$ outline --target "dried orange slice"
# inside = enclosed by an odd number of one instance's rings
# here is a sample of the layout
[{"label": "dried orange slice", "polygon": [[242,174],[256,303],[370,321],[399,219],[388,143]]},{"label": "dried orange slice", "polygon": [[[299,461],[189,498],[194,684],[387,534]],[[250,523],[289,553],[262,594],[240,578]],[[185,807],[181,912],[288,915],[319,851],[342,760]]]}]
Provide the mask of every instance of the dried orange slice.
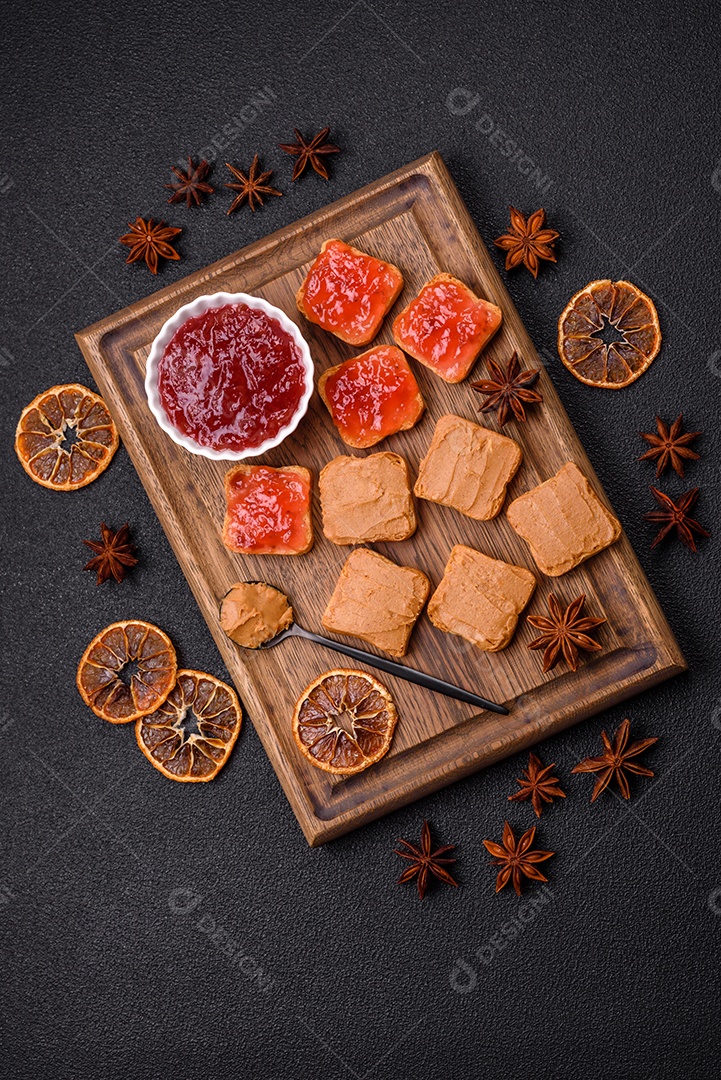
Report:
[{"label": "dried orange slice", "polygon": [[[155,768],[171,779],[182,782],[205,782],[213,779],[226,763],[240,731],[242,720],[242,709],[236,693],[230,686],[211,675],[193,670],[180,670],[177,675],[177,681],[164,703],[153,713],[137,720],[135,732],[138,744],[143,753]],[[197,730],[189,731],[184,725],[191,713]]]},{"label": "dried orange slice", "polygon": [[[562,362],[584,384],[611,389],[620,389],[630,384],[646,371],[660,350],[661,334],[657,311],[651,299],[630,282],[603,279],[592,282],[573,296],[560,316],[558,327],[558,349]],[[606,344],[599,336],[609,328],[617,340]]]},{"label": "dried orange slice", "polygon": [[79,383],[55,386],[39,395],[23,410],[16,430],[15,449],[23,468],[34,481],[47,488],[66,491],[81,488],[92,482],[107,468],[119,444],[117,429],[102,398]]},{"label": "dried orange slice", "polygon": [[82,698],[95,714],[115,724],[133,721],[154,711],[166,700],[176,681],[177,665],[175,649],[167,635],[155,625],[139,620],[116,622],[104,629],[90,642],[79,664],[76,680]]},{"label": "dried orange slice", "polygon": [[390,694],[384,685],[362,670],[334,669],[323,674],[305,689],[296,704],[293,719],[293,734],[301,753],[314,765],[330,773],[345,775],[358,773],[382,758],[389,749],[397,719],[397,712]]}]

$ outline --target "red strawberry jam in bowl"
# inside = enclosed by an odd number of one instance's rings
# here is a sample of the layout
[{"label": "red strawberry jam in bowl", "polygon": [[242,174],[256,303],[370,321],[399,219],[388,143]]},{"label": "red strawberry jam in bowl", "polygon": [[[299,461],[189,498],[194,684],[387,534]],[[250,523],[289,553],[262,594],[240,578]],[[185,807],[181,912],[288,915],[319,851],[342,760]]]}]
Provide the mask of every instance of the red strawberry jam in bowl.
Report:
[{"label": "red strawberry jam in bowl", "polygon": [[260,298],[241,293],[219,293],[201,297],[179,309],[163,326],[154,341],[147,364],[145,385],[149,406],[160,427],[178,444],[192,453],[215,459],[240,460],[265,453],[282,442],[297,426],[307,410],[313,390],[313,364],[307,344],[294,324],[283,312]]}]

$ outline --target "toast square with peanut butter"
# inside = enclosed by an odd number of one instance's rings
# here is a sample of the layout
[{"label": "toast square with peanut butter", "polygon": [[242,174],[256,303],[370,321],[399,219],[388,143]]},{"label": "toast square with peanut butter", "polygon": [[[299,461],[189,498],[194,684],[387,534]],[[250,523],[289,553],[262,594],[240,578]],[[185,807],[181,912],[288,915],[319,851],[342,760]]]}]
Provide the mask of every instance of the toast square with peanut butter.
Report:
[{"label": "toast square with peanut butter", "polygon": [[442,580],[429,601],[428,617],[442,631],[463,637],[484,651],[500,651],[510,643],[516,628],[519,615],[527,605],[535,589],[536,579],[529,570],[495,559],[464,545],[455,545],[452,550]]},{"label": "toast square with peanut butter", "polygon": [[328,631],[361,639],[394,656],[405,656],[412,630],[427,598],[430,587],[429,580],[423,572],[412,567],[400,566],[368,548],[357,548],[348,557],[322,619],[322,625]]},{"label": "toast square with peanut butter", "polygon": [[482,521],[494,518],[501,510],[509,483],[520,466],[523,457],[521,448],[514,440],[457,416],[447,414],[438,420],[429,449],[421,463],[414,491],[417,497],[452,507],[466,516]]},{"label": "toast square with peanut butter", "polygon": [[320,473],[319,486],[323,520],[323,530],[327,538],[336,545],[347,545],[408,539],[416,531],[416,518],[407,464],[400,455],[390,452],[380,452],[363,457],[339,456],[330,461]]},{"label": "toast square with peanut butter", "polygon": [[621,536],[622,528],[618,520],[603,504],[593,490],[586,477],[574,463],[566,463],[555,476],[517,498],[508,506],[507,515],[511,526],[528,544],[536,564],[544,574],[554,577],[564,574],[612,544]]}]

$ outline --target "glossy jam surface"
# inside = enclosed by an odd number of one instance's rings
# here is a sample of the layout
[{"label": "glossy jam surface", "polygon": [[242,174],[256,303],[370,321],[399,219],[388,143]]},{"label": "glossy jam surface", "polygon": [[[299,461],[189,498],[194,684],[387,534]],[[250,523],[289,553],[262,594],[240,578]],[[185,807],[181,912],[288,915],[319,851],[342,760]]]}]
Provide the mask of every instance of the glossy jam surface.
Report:
[{"label": "glossy jam surface", "polygon": [[462,284],[447,280],[431,282],[423,288],[418,296],[395,321],[393,329],[394,337],[410,354],[431,368],[447,381],[459,381],[467,375],[476,357],[494,334],[501,322],[501,315],[497,308],[476,297]]},{"label": "glossy jam surface", "polygon": [[227,507],[223,538],[225,544],[233,550],[251,554],[296,554],[308,549],[311,537],[309,514],[311,495],[310,476],[305,469],[300,470],[241,465],[232,470],[226,477],[225,484]]},{"label": "glossy jam surface", "polygon": [[305,388],[305,374],[300,348],[275,318],[241,303],[213,308],[182,323],[166,347],[158,365],[158,390],[163,409],[174,426],[201,446],[221,451],[241,451],[256,448],[266,440],[274,437],[291,421],[297,410]]},{"label": "glossy jam surface", "polygon": [[371,341],[402,286],[402,277],[395,267],[357,251],[343,242],[334,240],[317,257],[306,278],[302,305],[305,314],[312,321],[350,343],[360,345]]},{"label": "glossy jam surface", "polygon": [[394,346],[379,346],[345,362],[331,371],[323,387],[323,394],[334,422],[344,440],[357,447],[367,447],[400,430],[411,427],[421,415],[424,406],[417,383],[402,352]]}]

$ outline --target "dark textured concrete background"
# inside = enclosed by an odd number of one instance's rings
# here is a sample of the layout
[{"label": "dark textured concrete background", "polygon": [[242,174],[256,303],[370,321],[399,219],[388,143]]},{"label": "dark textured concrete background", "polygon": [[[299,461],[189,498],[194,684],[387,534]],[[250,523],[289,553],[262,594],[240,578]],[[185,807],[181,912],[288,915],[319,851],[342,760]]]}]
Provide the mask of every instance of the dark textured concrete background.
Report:
[{"label": "dark textured concrete background", "polygon": [[[33,3],[6,12],[0,204],[4,304],[0,342],[3,468],[4,688],[0,697],[3,813],[0,912],[4,948],[2,1073],[9,1077],[269,1077],[719,1077],[718,977],[721,934],[719,595],[718,538],[705,543],[696,557],[675,544],[649,552],[652,466],[636,461],[656,412],[704,431],[701,460],[661,485],[672,494],[699,485],[698,519],[718,531],[720,500],[718,258],[721,217],[721,142],[718,129],[719,13],[711,4],[538,3],[369,4]],[[509,202],[529,213],[542,204],[562,235],[557,266],[503,276],[689,660],[690,673],[541,745],[569,795],[540,819],[539,845],[553,850],[550,891],[496,894],[482,838],[499,838],[505,816],[520,830],[536,822],[529,806],[505,801],[526,758],[512,759],[319,850],[308,850],[250,722],[246,724],[229,766],[209,787],[172,785],[151,768],[136,748],[132,729],[104,724],[83,707],[73,683],[77,660],[91,634],[114,619],[136,616],[156,621],[173,636],[182,664],[227,674],[124,449],[91,487],[71,495],[49,493],[26,478],[11,451],[16,417],[34,394],[59,381],[91,382],[72,332],[435,148],[441,151],[486,242],[505,230]],[[573,291],[597,277],[629,277],[655,297],[664,335],[662,353],[639,383],[616,395],[585,388],[563,369],[555,353],[555,320]],[[214,180],[225,182],[224,160],[245,166],[258,150],[285,194],[257,212],[226,217],[227,191],[193,211],[164,203],[170,163],[213,147],[220,160]],[[636,783],[630,805],[609,794],[590,806],[591,778],[568,774],[628,714],[636,733],[661,738],[646,758],[657,778]],[[421,904],[411,887],[397,887],[396,837],[416,838],[426,816],[440,842],[457,842],[459,890],[437,889]],[[143,560],[122,586],[96,588],[81,539],[96,536],[100,520],[130,523]],[[156,280],[142,265],[126,266],[117,238],[139,213],[183,226],[180,263],[166,264]],[[291,186],[289,161],[275,144],[328,123],[340,147],[329,184],[312,174]]]}]

